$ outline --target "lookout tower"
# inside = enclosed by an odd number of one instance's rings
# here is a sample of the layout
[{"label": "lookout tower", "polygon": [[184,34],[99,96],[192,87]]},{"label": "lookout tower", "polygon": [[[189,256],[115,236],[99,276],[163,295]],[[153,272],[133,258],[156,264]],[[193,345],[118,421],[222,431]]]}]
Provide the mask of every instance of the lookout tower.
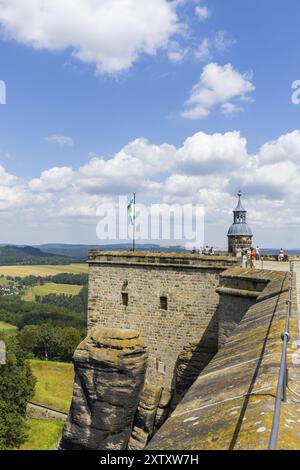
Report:
[{"label": "lookout tower", "polygon": [[234,222],[231,226],[228,232],[228,253],[236,257],[242,249],[246,248],[250,248],[252,245],[252,241],[253,235],[251,230],[246,221],[247,215],[247,211],[243,208],[241,200],[242,193],[239,190],[238,195],[238,204],[236,208],[233,212]]}]

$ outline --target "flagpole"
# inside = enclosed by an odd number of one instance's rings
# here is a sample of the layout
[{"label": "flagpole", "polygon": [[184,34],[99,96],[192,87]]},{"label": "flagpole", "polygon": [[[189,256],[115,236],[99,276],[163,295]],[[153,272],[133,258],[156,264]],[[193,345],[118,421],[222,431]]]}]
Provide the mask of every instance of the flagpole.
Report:
[{"label": "flagpole", "polygon": [[133,208],[134,208],[133,219],[134,224],[133,227],[133,252],[135,252],[135,246],[136,230],[136,193],[134,193]]}]

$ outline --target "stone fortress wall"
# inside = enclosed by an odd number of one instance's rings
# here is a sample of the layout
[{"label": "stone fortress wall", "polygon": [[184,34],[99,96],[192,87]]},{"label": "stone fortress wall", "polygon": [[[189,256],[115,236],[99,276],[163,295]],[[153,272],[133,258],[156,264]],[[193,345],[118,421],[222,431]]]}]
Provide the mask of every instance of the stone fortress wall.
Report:
[{"label": "stone fortress wall", "polygon": [[201,344],[203,351],[212,356],[217,351],[218,335],[217,308],[219,300],[216,290],[219,284],[220,273],[226,268],[237,264],[237,260],[229,257],[205,257],[197,255],[182,255],[143,253],[109,253],[92,251],[89,256],[89,297],[88,328],[90,332],[94,327],[125,328],[138,330],[147,347],[149,355],[147,373],[147,380],[153,384],[160,385],[169,390],[173,387],[175,365],[179,355],[190,344]]},{"label": "stone fortress wall", "polygon": [[[247,373],[239,366],[240,348],[243,355],[244,339],[250,334],[249,349],[255,371],[257,355],[262,361],[264,327],[268,332],[268,320],[279,295],[283,297],[283,306],[288,286],[286,274],[239,268],[239,259],[226,256],[212,256],[154,253],[124,253],[93,251],[89,253],[89,292],[88,337],[79,347],[74,355],[76,376],[73,401],[60,446],[65,449],[143,449],[148,443],[158,450],[160,444],[160,437],[165,438],[164,449],[172,442],[170,449],[202,448],[198,441],[195,448],[192,439],[186,447],[183,441],[189,439],[187,434],[182,440],[171,433],[172,428],[170,414],[176,416],[185,398],[202,396],[201,408],[207,402],[214,403],[214,398],[220,392],[225,403],[245,381],[245,387],[249,386]],[[237,360],[238,376],[225,390],[222,384],[226,377]],[[237,331],[241,331],[231,355],[230,340]],[[277,365],[267,373],[275,384],[278,371]],[[208,389],[195,389],[203,376]],[[215,384],[215,364],[220,364],[220,377]],[[206,416],[199,434],[203,437],[207,432]],[[193,424],[194,400],[191,404],[191,416],[186,419]],[[175,424],[185,429],[185,420]],[[279,334],[276,343],[280,349],[281,338]],[[224,415],[224,426],[230,421]],[[253,377],[249,375],[250,389]],[[256,339],[251,347],[252,336]],[[160,433],[159,428],[167,421]],[[247,326],[246,330],[242,328],[243,322]],[[216,447],[225,448],[219,443]],[[193,389],[198,391],[191,395]]]},{"label": "stone fortress wall", "polygon": [[[235,268],[222,273],[221,286],[218,290],[226,305],[235,297],[237,299],[242,297],[255,300],[253,304],[241,318],[236,317],[237,310],[230,313],[228,308],[222,309],[222,316],[220,320],[222,342],[227,326],[231,331],[219,351],[190,388],[176,409],[150,442],[148,449],[155,450],[267,450],[271,433],[282,348],[282,334],[285,330],[289,282],[289,274],[284,272]],[[282,403],[278,441],[278,450],[300,450],[300,412],[298,398],[288,391],[287,401]],[[287,360],[289,371],[289,386],[296,390],[300,388],[299,363],[295,359],[294,341],[299,341],[299,319],[295,281],[294,276],[290,325],[290,341],[288,345]]]}]

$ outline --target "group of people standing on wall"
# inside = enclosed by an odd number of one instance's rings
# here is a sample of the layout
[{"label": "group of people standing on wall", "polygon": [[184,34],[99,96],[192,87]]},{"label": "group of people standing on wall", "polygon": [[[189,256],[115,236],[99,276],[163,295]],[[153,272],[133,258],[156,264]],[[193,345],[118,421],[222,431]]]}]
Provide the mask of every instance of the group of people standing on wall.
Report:
[{"label": "group of people standing on wall", "polygon": [[[259,261],[262,257],[260,248],[258,245],[255,249],[252,245],[250,248],[246,248],[242,249],[242,265],[245,269],[247,267],[254,268],[255,266],[255,261]],[[208,245],[203,248],[199,250],[195,247],[192,249],[191,253],[194,254],[210,255],[214,255],[215,253],[214,247],[209,247]],[[287,261],[288,257],[282,247],[278,254],[278,261]]]},{"label": "group of people standing on wall", "polygon": [[[261,258],[260,248],[258,247],[256,248],[252,247],[248,249],[247,248],[242,250],[242,253],[243,267],[248,267],[252,268],[256,267],[254,262],[260,260]],[[279,251],[278,256],[278,260],[279,262],[283,262],[288,260],[288,257],[282,247]]]},{"label": "group of people standing on wall", "polygon": [[259,261],[260,259],[260,248],[258,245],[256,248],[252,247],[248,249],[248,248],[243,249],[242,251],[242,255],[243,267],[247,267],[254,268],[255,266],[255,261]]},{"label": "group of people standing on wall", "polygon": [[214,247],[209,247],[208,245],[203,248],[204,249],[199,250],[198,251],[196,247],[194,247],[191,253],[194,254],[210,255],[214,255],[215,253]]}]

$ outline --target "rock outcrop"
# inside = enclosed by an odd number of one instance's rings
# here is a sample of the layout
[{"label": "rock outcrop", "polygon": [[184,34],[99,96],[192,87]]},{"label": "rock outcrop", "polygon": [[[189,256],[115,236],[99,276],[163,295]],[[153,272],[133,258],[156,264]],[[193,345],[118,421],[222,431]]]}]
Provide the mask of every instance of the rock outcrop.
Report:
[{"label": "rock outcrop", "polygon": [[171,409],[174,410],[185,394],[200,374],[206,367],[217,352],[215,345],[211,342],[207,342],[204,346],[201,341],[200,344],[194,343],[188,344],[181,352],[178,357],[175,370],[175,388],[173,398],[172,397]]},{"label": "rock outcrop", "polygon": [[60,446],[61,449],[96,450],[105,450],[109,449],[120,450],[126,449],[132,430],[133,422],[144,384],[147,362],[147,356],[146,347],[139,337],[139,333],[133,330],[98,328],[91,333],[79,346],[74,355],[75,377],[73,399],[69,415],[65,425]]},{"label": "rock outcrop", "polygon": [[163,388],[146,384],[142,393],[135,417],[133,431],[128,445],[129,450],[143,450],[154,433],[155,422]]}]

